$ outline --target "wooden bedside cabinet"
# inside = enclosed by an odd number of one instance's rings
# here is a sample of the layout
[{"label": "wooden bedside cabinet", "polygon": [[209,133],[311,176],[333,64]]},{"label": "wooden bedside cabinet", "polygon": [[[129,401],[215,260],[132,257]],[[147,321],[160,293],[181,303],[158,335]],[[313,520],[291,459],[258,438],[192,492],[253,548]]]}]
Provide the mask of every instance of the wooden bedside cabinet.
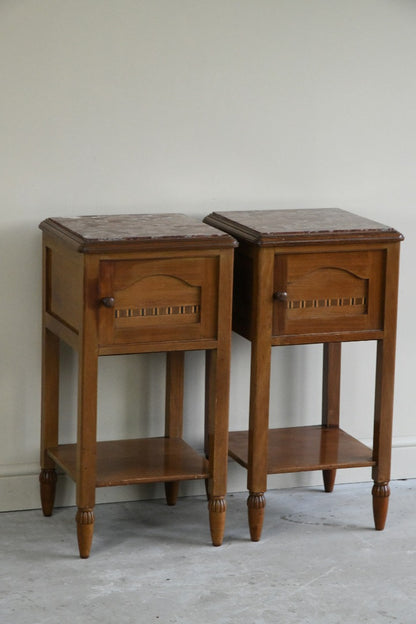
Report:
[{"label": "wooden bedside cabinet", "polygon": [[[229,455],[248,470],[248,508],[251,539],[260,540],[263,521],[268,474],[316,470],[322,470],[326,492],[333,489],[336,469],[371,465],[373,477],[373,509],[376,529],[383,529],[386,520],[389,491],[398,277],[401,234],[389,227],[338,209],[243,211],[212,213],[204,221],[234,236],[240,242],[235,258],[233,330],[251,341],[251,381],[248,431],[230,432]],[[322,421],[318,426],[269,429],[269,405],[271,346],[324,343]],[[376,340],[377,348],[373,450],[368,448],[342,430],[339,425],[341,342]]]},{"label": "wooden bedside cabinet", "polygon": [[[210,528],[213,544],[220,545],[223,538],[226,504],[229,380],[233,261],[235,240],[230,236],[184,215],[162,214],[158,215],[129,215],[47,219],[40,224],[43,234],[43,341],[41,463],[40,484],[43,513],[51,516],[54,501],[57,465],[76,482],[77,526],[80,557],[89,557],[94,524],[95,487],[165,481],[168,504],[175,504],[179,480],[206,479],[208,486]],[[166,391],[165,436],[156,438],[96,442],[98,356],[166,351]],[[182,439],[182,421],[184,382],[184,352],[191,350],[206,350],[205,457],[193,449]],[[59,444],[58,420],[59,340],[65,341],[79,354],[77,442],[73,444]]]}]

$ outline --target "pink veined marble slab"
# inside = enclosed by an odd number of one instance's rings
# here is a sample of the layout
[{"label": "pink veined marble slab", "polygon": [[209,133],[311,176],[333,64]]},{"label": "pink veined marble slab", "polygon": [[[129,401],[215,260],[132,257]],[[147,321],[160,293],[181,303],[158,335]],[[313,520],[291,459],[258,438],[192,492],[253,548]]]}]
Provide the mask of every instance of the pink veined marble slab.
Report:
[{"label": "pink veined marble slab", "polygon": [[321,241],[346,238],[353,239],[381,238],[386,239],[401,239],[402,235],[392,228],[377,222],[337,208],[325,208],[321,209],[302,209],[214,212],[205,218],[205,222],[220,228],[238,238],[261,245],[273,244],[280,242],[312,241],[317,240]]},{"label": "pink veined marble slab", "polygon": [[207,243],[213,245],[232,246],[237,243],[227,234],[196,219],[183,214],[171,213],[161,214],[98,215],[92,216],[68,217],[55,217],[44,220],[39,227],[45,231],[53,231],[74,242],[78,243],[81,251],[91,251],[98,250],[104,244],[121,244],[156,245],[173,243],[190,244]]}]

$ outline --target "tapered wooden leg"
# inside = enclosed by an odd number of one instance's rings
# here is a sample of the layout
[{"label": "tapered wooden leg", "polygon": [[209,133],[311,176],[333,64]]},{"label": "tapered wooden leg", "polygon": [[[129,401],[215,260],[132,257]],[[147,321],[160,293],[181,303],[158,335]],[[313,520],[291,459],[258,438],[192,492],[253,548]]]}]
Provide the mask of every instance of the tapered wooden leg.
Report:
[{"label": "tapered wooden leg", "polygon": [[42,469],[39,476],[41,501],[42,509],[44,516],[51,516],[53,511],[55,496],[57,478],[56,469]]},{"label": "tapered wooden leg", "polygon": [[176,481],[172,482],[165,482],[165,491],[166,501],[169,506],[174,506],[176,503],[178,495],[179,485],[179,481]]},{"label": "tapered wooden leg", "polygon": [[205,389],[205,436],[204,443],[205,453],[209,463],[209,477],[206,487],[208,498],[209,519],[212,542],[214,546],[220,546],[223,542],[226,514],[227,471],[228,465],[228,428],[231,340],[233,253],[221,254],[219,269],[219,290],[217,338],[217,348],[212,350],[206,350]]},{"label": "tapered wooden leg", "polygon": [[388,509],[388,505],[390,493],[390,488],[388,483],[375,483],[372,488],[373,504],[373,511],[375,526],[376,530],[383,530],[385,526],[387,515]]},{"label": "tapered wooden leg", "polygon": [[[183,422],[184,377],[184,360],[185,352],[177,351],[179,352],[168,352],[166,355],[166,390],[165,413],[165,437],[173,437],[182,438]],[[179,481],[175,482],[165,482],[165,492],[167,504],[171,506],[176,504],[179,488]]]},{"label": "tapered wooden leg", "polygon": [[[323,382],[322,405],[322,425],[326,427],[339,427],[340,407],[341,358],[341,343],[324,343],[323,364]],[[332,492],[334,487],[336,475],[336,469],[325,469],[323,472],[323,479],[325,492]]]},{"label": "tapered wooden leg", "polygon": [[329,493],[333,491],[335,482],[336,474],[336,469],[326,469],[328,470],[323,470],[323,476],[324,488],[325,492]]},{"label": "tapered wooden leg", "polygon": [[372,472],[374,483],[372,491],[374,521],[376,530],[384,530],[387,515],[390,490],[389,486],[390,476],[393,417],[396,332],[397,299],[398,293],[399,245],[395,245],[388,249],[385,291],[385,301],[384,338],[377,343],[374,425],[373,450],[373,458],[376,463]]},{"label": "tapered wooden leg", "polygon": [[90,552],[94,527],[94,517],[95,493],[97,477],[96,462],[97,398],[98,364],[98,357],[93,338],[95,334],[86,332],[86,336],[92,341],[89,345],[86,339],[84,347],[79,354],[78,379],[78,412],[77,435],[76,478],[76,502],[78,510],[76,516],[77,532],[80,558],[87,558]]},{"label": "tapered wooden leg", "polygon": [[58,442],[59,400],[59,338],[44,327],[43,332],[42,357],[42,398],[41,421],[41,471],[39,477],[41,503],[44,516],[52,516],[55,496],[57,477],[54,463],[48,455],[48,448],[56,446]]},{"label": "tapered wooden leg", "polygon": [[229,387],[229,350],[227,344],[225,348],[218,350],[211,350],[206,352],[206,427],[208,432],[206,446],[210,469],[210,476],[207,487],[209,518],[212,542],[215,547],[222,544],[225,526],[226,512],[226,503],[225,499],[227,482],[228,443],[228,409]]},{"label": "tapered wooden leg", "polygon": [[265,499],[264,494],[267,489],[269,413],[270,393],[271,347],[273,308],[271,294],[276,287],[274,280],[275,255],[273,249],[261,248],[253,259],[253,270],[251,324],[252,339],[251,346],[250,392],[247,476],[247,487],[249,494],[247,501],[250,535],[252,541],[258,541],[261,536],[265,507]]},{"label": "tapered wooden leg", "polygon": [[373,469],[373,475],[374,485],[372,489],[373,510],[374,522],[376,530],[383,530],[386,522],[390,490],[389,486],[391,453],[392,426],[393,390],[394,368],[394,340],[384,340],[378,342],[377,355],[375,408],[373,452],[373,456],[376,461],[376,465]]},{"label": "tapered wooden leg", "polygon": [[88,558],[90,553],[92,543],[94,526],[94,513],[92,509],[78,509],[76,516],[77,529],[77,533],[79,552],[81,558]]},{"label": "tapered wooden leg", "polygon": [[[204,451],[206,459],[209,459],[210,429],[210,422],[212,406],[212,397],[214,396],[215,388],[210,386],[213,382],[212,373],[209,367],[209,357],[206,358],[205,381],[205,412],[204,435]],[[210,498],[210,486],[209,479],[205,479],[205,491],[208,502]]]},{"label": "tapered wooden leg", "polygon": [[248,512],[248,518],[251,541],[260,541],[263,526],[264,516],[264,512],[266,504],[264,493],[256,493],[250,492],[247,502]]},{"label": "tapered wooden leg", "polygon": [[225,527],[226,513],[226,501],[224,497],[218,497],[214,498],[210,498],[208,504],[210,529],[212,542],[214,546],[219,546],[222,544]]}]

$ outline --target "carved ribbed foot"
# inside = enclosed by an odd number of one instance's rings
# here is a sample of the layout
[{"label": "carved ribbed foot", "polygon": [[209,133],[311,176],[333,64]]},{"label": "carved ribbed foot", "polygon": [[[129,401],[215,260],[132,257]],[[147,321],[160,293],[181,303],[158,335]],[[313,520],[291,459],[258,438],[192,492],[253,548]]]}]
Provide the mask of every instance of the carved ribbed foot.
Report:
[{"label": "carved ribbed foot", "polygon": [[226,501],[224,497],[213,497],[208,501],[209,517],[210,527],[212,542],[214,546],[219,546],[222,544],[223,540],[225,526],[226,512]]},{"label": "carved ribbed foot", "polygon": [[40,488],[40,493],[42,509],[44,516],[51,516],[52,514],[54,504],[56,487],[57,478],[56,469],[42,469],[39,476]]},{"label": "carved ribbed foot", "polygon": [[323,470],[323,476],[324,486],[325,492],[329,493],[333,491],[335,482],[336,474],[336,469],[330,469],[326,470]]},{"label": "carved ribbed foot", "polygon": [[172,482],[165,482],[165,491],[166,501],[169,506],[173,506],[176,504],[178,495],[179,487],[179,481],[176,481]]},{"label": "carved ribbed foot", "polygon": [[263,525],[264,515],[264,511],[266,503],[263,492],[257,493],[250,492],[247,500],[248,514],[248,518],[251,540],[256,541],[260,540]]},{"label": "carved ribbed foot", "polygon": [[384,529],[387,516],[389,498],[390,494],[390,488],[388,482],[381,483],[375,483],[372,489],[373,503],[373,511],[375,526],[376,530],[382,530]]},{"label": "carved ribbed foot", "polygon": [[94,527],[94,513],[92,509],[78,509],[76,516],[78,542],[80,557],[85,558],[89,557],[92,542]]}]

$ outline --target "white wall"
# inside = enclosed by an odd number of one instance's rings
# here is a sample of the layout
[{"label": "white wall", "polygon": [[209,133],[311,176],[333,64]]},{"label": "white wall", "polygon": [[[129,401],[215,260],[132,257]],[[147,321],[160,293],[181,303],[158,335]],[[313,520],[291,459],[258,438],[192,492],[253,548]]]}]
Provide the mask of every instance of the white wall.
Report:
[{"label": "white wall", "polygon": [[[40,402],[40,221],[46,217],[107,213],[178,211],[201,217],[214,210],[338,206],[394,226],[407,236],[402,251],[393,462],[393,477],[416,477],[416,430],[413,395],[416,296],[412,269],[415,264],[416,66],[416,2],[410,0],[86,0],[0,0],[0,164],[1,258],[0,465],[0,509],[38,507],[39,406]],[[104,358],[100,361],[99,426],[101,438],[125,437],[161,433],[163,404],[162,355]],[[273,350],[272,422],[319,423],[321,347],[314,346]],[[344,427],[365,441],[372,437],[373,344],[345,345],[342,403]],[[186,437],[202,447],[203,358],[196,352],[187,358]],[[246,428],[249,343],[235,336],[232,361],[231,429]],[[75,359],[69,348],[63,347],[62,438],[69,441],[73,435],[75,411]],[[160,488],[101,489],[98,500],[160,494]],[[270,487],[321,482],[320,474],[271,477]],[[245,490],[245,473],[240,467],[230,464],[230,489]],[[63,478],[58,503],[73,503],[73,487]],[[339,480],[370,479],[368,470],[340,473]],[[183,494],[203,491],[197,485],[183,487]]]}]

